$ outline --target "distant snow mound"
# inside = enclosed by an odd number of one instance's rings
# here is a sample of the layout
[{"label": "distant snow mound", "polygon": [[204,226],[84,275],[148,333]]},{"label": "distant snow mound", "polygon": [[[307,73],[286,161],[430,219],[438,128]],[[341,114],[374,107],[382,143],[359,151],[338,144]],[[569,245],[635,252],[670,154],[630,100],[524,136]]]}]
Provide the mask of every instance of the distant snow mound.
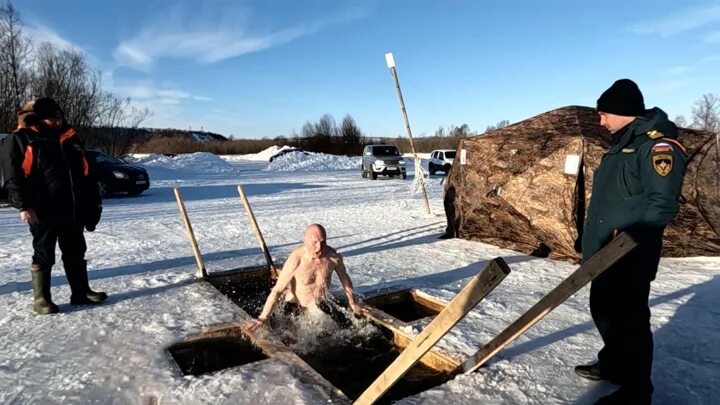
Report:
[{"label": "distant snow mound", "polygon": [[189,171],[208,174],[231,172],[237,170],[232,165],[215,154],[204,152],[196,152],[198,153],[176,155],[172,157],[164,155],[153,154],[132,158],[133,162],[144,166],[174,170]]},{"label": "distant snow mound", "polygon": [[293,149],[293,147],[286,145],[281,147],[276,145],[274,145],[258,153],[253,154],[241,155],[242,159],[250,160],[269,161],[271,157],[280,152],[289,149]]},{"label": "distant snow mound", "polygon": [[203,143],[206,142],[214,141],[215,139],[214,137],[208,134],[204,133],[190,133],[190,135],[194,141]]},{"label": "distant snow mound", "polygon": [[323,171],[342,170],[359,169],[361,162],[361,157],[351,157],[309,152],[290,152],[278,157],[271,162],[264,170],[271,171]]}]

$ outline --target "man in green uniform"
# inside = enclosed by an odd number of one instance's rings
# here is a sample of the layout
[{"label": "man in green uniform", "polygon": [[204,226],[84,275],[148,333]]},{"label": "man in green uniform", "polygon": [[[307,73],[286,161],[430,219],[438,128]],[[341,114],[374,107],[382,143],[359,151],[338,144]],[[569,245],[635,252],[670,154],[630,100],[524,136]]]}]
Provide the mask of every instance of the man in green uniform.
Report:
[{"label": "man in green uniform", "polygon": [[590,296],[590,307],[594,322],[604,342],[596,363],[575,368],[577,375],[594,380],[608,380],[621,386],[619,390],[599,400],[598,404],[650,404],[653,388],[651,377],[653,346],[648,301],[651,281],[655,278],[660,258],[664,228],[678,212],[686,156],[683,147],[677,140],[677,128],[658,107],[645,111],[643,96],[637,85],[629,79],[617,80],[596,102],[601,124],[613,134],[616,143],[605,154],[593,178],[592,193],[582,239],[582,255],[585,262],[621,232],[626,232],[638,243],[636,248],[592,282]]}]

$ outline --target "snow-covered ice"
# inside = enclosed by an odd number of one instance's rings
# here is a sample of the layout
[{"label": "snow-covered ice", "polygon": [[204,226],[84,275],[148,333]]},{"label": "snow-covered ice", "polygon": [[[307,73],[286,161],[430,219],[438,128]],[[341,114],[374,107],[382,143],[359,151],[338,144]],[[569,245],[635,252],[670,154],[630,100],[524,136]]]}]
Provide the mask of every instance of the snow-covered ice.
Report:
[{"label": "snow-covered ice", "polygon": [[[163,403],[317,403],[322,400],[283,363],[268,360],[197,377],[178,375],[164,351],[168,345],[210,326],[235,319],[235,305],[208,284],[194,280],[195,264],[172,193],[172,186],[180,186],[209,272],[260,264],[264,261],[234,186],[243,184],[275,261],[286,258],[308,224],[316,221],[327,226],[330,244],[344,255],[348,270],[359,293],[394,285],[413,287],[449,300],[493,257],[503,256],[513,272],[439,343],[443,349],[470,355],[500,332],[577,267],[564,262],[535,258],[486,244],[456,239],[438,240],[444,229],[441,176],[430,176],[428,189],[433,215],[424,214],[420,196],[411,194],[409,179],[362,180],[359,169],[312,172],[267,170],[267,161],[196,154],[171,158],[149,156],[134,161],[148,168],[153,186],[139,197],[114,197],[104,201],[103,220],[94,233],[87,233],[91,286],[110,293],[107,304],[93,308],[68,306],[69,291],[59,258],[53,273],[53,297],[63,313],[51,316],[37,316],[32,313],[29,265],[32,251],[29,232],[14,209],[0,209],[0,336],[0,403],[101,403],[136,404],[151,396]],[[610,384],[588,382],[574,375],[573,366],[592,360],[602,343],[590,319],[587,286],[477,371],[400,402],[452,404],[499,403],[516,404],[589,403],[614,389]],[[712,404],[720,393],[720,258],[663,259],[650,298],[656,342],[654,372],[655,404]]]}]

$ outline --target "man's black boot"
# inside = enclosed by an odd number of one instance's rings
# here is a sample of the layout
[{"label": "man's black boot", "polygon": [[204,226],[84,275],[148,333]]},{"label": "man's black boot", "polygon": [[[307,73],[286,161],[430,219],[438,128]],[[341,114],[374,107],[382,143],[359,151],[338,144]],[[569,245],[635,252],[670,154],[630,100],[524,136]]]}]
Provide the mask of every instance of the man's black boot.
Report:
[{"label": "man's black boot", "polygon": [[100,303],[107,299],[107,294],[104,292],[95,292],[90,289],[88,280],[87,265],[87,261],[83,260],[75,263],[66,263],[64,262],[66,274],[71,290],[71,294],[70,305],[90,305]]},{"label": "man's black boot", "polygon": [[580,365],[575,367],[575,371],[577,375],[584,378],[596,381],[609,379],[609,377],[601,372],[600,362],[597,362],[592,364],[586,365]]},{"label": "man's black boot", "polygon": [[50,287],[51,287],[51,268],[44,268],[34,263],[31,267],[32,284],[34,303],[34,311],[39,314],[51,314],[59,312],[59,307],[51,301]]}]

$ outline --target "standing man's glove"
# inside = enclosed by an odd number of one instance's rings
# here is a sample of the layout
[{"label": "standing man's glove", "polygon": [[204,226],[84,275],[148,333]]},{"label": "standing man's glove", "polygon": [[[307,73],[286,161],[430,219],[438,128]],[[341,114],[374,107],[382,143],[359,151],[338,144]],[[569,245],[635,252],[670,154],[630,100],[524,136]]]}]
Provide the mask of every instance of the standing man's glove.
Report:
[{"label": "standing man's glove", "polygon": [[91,210],[93,212],[89,213],[89,214],[85,224],[85,229],[89,232],[93,232],[96,228],[96,227],[100,220],[102,212],[102,206],[98,205],[95,209]]}]

